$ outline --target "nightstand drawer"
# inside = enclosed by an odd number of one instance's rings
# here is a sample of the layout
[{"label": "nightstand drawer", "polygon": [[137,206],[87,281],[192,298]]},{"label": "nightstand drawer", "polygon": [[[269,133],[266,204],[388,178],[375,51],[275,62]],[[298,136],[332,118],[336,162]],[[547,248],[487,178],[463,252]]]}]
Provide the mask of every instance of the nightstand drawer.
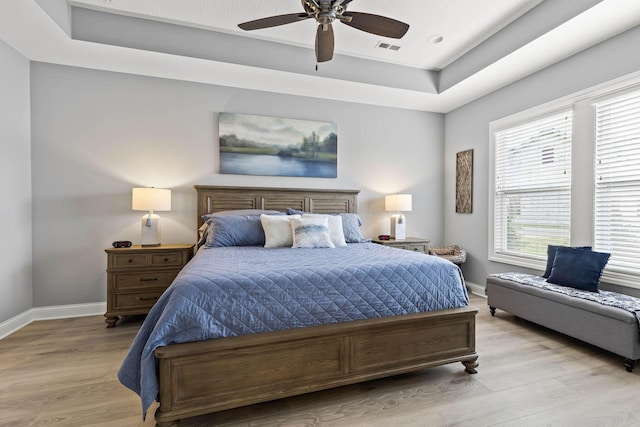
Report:
[{"label": "nightstand drawer", "polygon": [[390,247],[421,253],[428,254],[429,250],[429,244],[430,240],[428,239],[411,237],[407,237],[407,238],[403,240],[399,240],[391,239],[387,240],[373,239],[372,241],[375,243]]},{"label": "nightstand drawer", "polygon": [[428,253],[428,245],[424,244],[407,244],[403,249],[409,250],[411,251],[424,253]]},{"label": "nightstand drawer", "polygon": [[177,252],[175,253],[155,254],[151,256],[151,265],[156,266],[182,266],[184,262],[183,259],[182,253]]},{"label": "nightstand drawer", "polygon": [[162,294],[162,289],[157,291],[141,292],[126,294],[120,294],[118,293],[114,294],[114,309],[119,310],[136,309],[140,308],[145,309],[152,307]]},{"label": "nightstand drawer", "polygon": [[126,253],[113,255],[113,268],[119,269],[126,268],[136,268],[150,266],[156,267],[163,266],[176,267],[181,266],[185,263],[185,259],[183,256],[183,252],[164,252],[166,253],[150,254],[128,254]]},{"label": "nightstand drawer", "polygon": [[113,280],[114,288],[119,290],[130,289],[138,289],[146,287],[158,287],[165,288],[169,286],[178,274],[178,270],[173,271],[154,271],[130,273],[120,273],[114,274]]},{"label": "nightstand drawer", "polygon": [[147,255],[143,254],[128,254],[116,254],[112,255],[113,265],[114,268],[130,268],[143,267],[148,265],[148,259]]}]

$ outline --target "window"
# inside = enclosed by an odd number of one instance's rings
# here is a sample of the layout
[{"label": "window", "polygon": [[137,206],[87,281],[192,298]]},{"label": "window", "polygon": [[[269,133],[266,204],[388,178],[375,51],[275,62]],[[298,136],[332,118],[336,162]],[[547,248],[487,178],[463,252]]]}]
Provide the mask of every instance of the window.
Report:
[{"label": "window", "polygon": [[490,259],[525,266],[534,266],[546,258],[547,244],[568,245],[570,241],[571,193],[571,161],[572,111],[568,109],[514,126],[496,130],[493,134],[494,161],[493,182],[493,246],[490,251]]},{"label": "window", "polygon": [[640,289],[640,76],[639,72],[497,120],[491,123],[488,220],[488,250],[489,260],[536,270],[544,269],[547,245],[593,246],[594,250],[612,253],[603,274],[601,282]]},{"label": "window", "polygon": [[624,276],[640,275],[640,91],[636,91],[595,103],[595,135],[594,250],[612,253],[607,268],[608,273],[624,280]]}]

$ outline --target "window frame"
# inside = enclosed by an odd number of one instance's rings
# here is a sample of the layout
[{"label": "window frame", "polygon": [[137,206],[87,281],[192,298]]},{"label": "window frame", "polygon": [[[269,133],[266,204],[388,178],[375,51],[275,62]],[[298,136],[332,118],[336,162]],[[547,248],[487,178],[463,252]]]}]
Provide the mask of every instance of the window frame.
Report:
[{"label": "window frame", "polygon": [[[498,252],[495,244],[496,228],[495,214],[496,192],[496,143],[496,135],[500,132],[511,129],[557,115],[572,113],[572,103],[567,102],[548,104],[491,122],[489,128],[490,135],[489,154],[489,173],[488,228],[489,232],[488,241],[488,260],[533,269],[544,270],[546,265],[546,256],[522,255]],[[574,134],[572,122],[572,139],[573,141]],[[570,209],[569,216],[571,222],[572,217]],[[571,154],[573,154],[573,145],[572,143]]]}]

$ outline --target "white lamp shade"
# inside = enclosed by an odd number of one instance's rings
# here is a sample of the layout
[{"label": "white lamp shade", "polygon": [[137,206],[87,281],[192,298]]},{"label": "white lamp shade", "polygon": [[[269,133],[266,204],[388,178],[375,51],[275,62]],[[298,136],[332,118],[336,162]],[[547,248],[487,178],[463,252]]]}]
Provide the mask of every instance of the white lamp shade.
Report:
[{"label": "white lamp shade", "polygon": [[385,210],[398,212],[405,211],[412,211],[412,194],[394,194],[385,196]]},{"label": "white lamp shade", "polygon": [[167,189],[151,188],[132,188],[132,210],[147,211],[171,211],[171,190]]},{"label": "white lamp shade", "polygon": [[171,211],[171,190],[167,189],[151,188],[132,188],[132,209],[150,212],[143,216],[141,222],[141,242],[142,246],[159,246],[161,234],[160,221],[160,217],[152,212],[157,211]]}]

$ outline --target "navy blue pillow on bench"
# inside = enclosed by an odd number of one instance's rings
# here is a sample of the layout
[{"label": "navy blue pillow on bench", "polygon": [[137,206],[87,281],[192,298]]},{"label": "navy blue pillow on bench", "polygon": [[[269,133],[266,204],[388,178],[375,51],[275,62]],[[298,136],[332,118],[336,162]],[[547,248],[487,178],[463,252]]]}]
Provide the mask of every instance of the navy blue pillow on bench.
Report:
[{"label": "navy blue pillow on bench", "polygon": [[[563,248],[568,246],[548,245],[547,250],[547,262],[545,271],[542,277],[544,278],[548,278],[551,272],[556,253],[559,248]],[[573,247],[573,249],[584,250],[590,250],[593,248],[590,246],[584,246],[582,247]]]},{"label": "navy blue pillow on bench", "polygon": [[611,254],[607,253],[597,252],[581,249],[562,247],[557,249],[550,275],[546,282],[593,292],[598,292],[598,284],[604,268]]}]

